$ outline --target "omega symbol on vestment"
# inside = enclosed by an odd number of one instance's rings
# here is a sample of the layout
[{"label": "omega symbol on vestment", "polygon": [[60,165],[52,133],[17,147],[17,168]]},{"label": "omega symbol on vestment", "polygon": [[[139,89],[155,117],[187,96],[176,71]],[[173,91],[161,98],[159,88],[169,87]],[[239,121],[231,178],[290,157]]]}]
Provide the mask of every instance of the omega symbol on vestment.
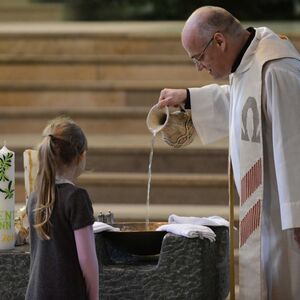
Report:
[{"label": "omega symbol on vestment", "polygon": [[260,120],[259,119],[259,113],[256,99],[252,97],[249,97],[246,101],[242,110],[242,122],[241,135],[241,139],[245,141],[250,141],[256,143],[260,143],[261,140],[260,136],[259,125]]}]

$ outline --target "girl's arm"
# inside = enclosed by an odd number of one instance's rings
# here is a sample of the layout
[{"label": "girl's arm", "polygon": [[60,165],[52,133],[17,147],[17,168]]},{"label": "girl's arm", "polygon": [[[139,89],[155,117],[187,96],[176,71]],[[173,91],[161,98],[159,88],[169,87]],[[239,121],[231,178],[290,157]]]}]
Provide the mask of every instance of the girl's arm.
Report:
[{"label": "girl's arm", "polygon": [[84,276],[89,300],[99,300],[99,277],[98,262],[96,252],[94,235],[93,231],[92,226],[88,226],[74,231],[77,250],[79,261],[83,275]]}]

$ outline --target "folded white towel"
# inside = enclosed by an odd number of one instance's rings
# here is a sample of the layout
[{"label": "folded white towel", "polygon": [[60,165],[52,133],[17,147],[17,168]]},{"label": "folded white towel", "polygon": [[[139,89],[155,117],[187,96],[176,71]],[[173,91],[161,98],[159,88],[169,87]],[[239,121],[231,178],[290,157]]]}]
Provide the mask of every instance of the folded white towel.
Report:
[{"label": "folded white towel", "polygon": [[204,217],[192,217],[178,216],[174,214],[172,214],[171,216],[170,214],[168,221],[169,223],[184,224],[194,224],[206,226],[225,226],[229,227],[229,222],[223,218],[218,216]]},{"label": "folded white towel", "polygon": [[94,221],[93,228],[93,232],[96,233],[106,231],[120,231],[120,229],[112,226],[105,223],[96,221],[95,223]]},{"label": "folded white towel", "polygon": [[165,224],[167,225],[162,225],[155,230],[160,231],[164,231],[182,236],[189,238],[199,238],[203,239],[204,238],[208,238],[211,242],[215,241],[216,235],[210,228],[205,226],[194,224]]}]

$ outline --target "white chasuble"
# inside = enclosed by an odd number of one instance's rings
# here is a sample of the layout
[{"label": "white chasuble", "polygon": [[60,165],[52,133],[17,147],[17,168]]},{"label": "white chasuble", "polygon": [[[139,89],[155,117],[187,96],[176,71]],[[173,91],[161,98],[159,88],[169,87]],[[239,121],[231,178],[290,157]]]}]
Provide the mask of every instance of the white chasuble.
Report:
[{"label": "white chasuble", "polygon": [[273,34],[269,34],[264,40],[260,41],[260,46],[249,64],[246,72],[242,72],[241,75],[231,79],[233,86],[238,86],[244,89],[238,98],[234,101],[239,101],[240,115],[240,227],[239,276],[240,298],[258,300],[267,298],[266,284],[261,256],[262,256],[261,237],[261,229],[263,209],[263,197],[264,193],[263,184],[263,158],[262,113],[262,69],[264,64],[269,61],[276,59],[288,57],[300,58],[298,53],[288,41],[281,39]]},{"label": "white chasuble", "polygon": [[[240,233],[239,272],[239,299],[246,300],[257,300],[277,298],[275,294],[271,298],[266,288],[266,272],[262,263],[263,253],[267,253],[269,249],[262,249],[261,240],[264,193],[264,154],[263,144],[264,140],[262,124],[262,78],[263,66],[270,61],[282,58],[300,58],[298,53],[289,41],[283,40],[266,28],[259,28],[236,71],[230,75],[230,86],[211,85],[200,88],[190,89],[193,122],[196,129],[203,142],[207,143],[226,136],[224,132],[229,131],[230,154],[233,166],[235,183],[240,196]],[[276,286],[268,282],[268,288],[272,289]],[[280,281],[275,284],[280,289]],[[266,177],[268,187],[270,178]],[[267,273],[270,279],[270,268]]]}]

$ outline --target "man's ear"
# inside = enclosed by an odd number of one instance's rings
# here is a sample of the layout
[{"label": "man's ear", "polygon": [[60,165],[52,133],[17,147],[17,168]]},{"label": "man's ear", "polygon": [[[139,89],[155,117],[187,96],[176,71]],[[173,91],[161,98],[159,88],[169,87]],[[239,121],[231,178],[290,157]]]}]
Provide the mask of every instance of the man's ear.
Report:
[{"label": "man's ear", "polygon": [[215,32],[214,39],[217,46],[222,47],[222,49],[225,49],[226,44],[226,40],[223,34],[219,32],[217,32],[216,34]]}]

